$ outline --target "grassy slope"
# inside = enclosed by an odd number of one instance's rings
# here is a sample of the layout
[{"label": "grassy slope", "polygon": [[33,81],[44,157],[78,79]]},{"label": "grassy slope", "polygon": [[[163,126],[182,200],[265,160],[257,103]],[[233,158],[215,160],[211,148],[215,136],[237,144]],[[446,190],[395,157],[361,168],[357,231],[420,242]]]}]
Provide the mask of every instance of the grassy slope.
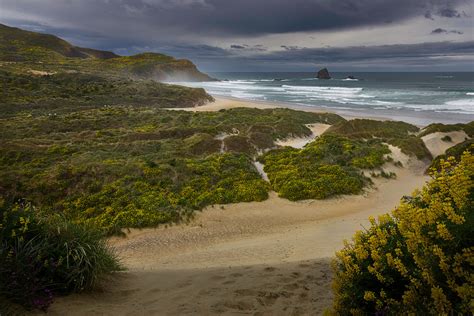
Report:
[{"label": "grassy slope", "polygon": [[[63,75],[41,77],[17,77],[8,83],[7,93],[3,95],[0,123],[0,194],[8,200],[24,197],[50,212],[60,212],[80,221],[92,222],[110,231],[125,227],[142,227],[180,219],[192,211],[210,204],[264,200],[270,187],[261,178],[252,163],[251,156],[258,151],[274,146],[274,140],[292,135],[297,136],[309,135],[310,131],[304,124],[320,122],[333,124],[344,120],[335,114],[315,114],[282,109],[237,109],[215,112],[191,112],[162,110],[161,106],[182,105],[182,95],[173,91],[174,87],[152,82],[119,80],[114,81],[83,75]],[[227,153],[220,153],[222,143],[214,137],[223,133],[238,133],[238,142],[232,137],[226,141]],[[159,88],[165,90],[154,97],[136,89],[144,89],[144,84],[150,93]],[[13,75],[7,73],[4,79],[10,80]],[[184,95],[185,99],[193,100],[194,96]],[[179,93],[184,88],[176,88]]]}]

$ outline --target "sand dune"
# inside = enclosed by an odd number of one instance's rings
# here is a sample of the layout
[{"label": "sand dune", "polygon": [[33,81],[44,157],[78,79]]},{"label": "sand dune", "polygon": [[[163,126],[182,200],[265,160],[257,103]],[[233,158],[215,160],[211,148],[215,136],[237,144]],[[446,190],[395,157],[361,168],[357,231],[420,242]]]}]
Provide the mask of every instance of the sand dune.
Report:
[{"label": "sand dune", "polygon": [[319,315],[330,305],[332,296],[330,288],[331,274],[329,263],[336,250],[342,247],[344,239],[350,238],[355,231],[368,224],[367,216],[385,213],[397,205],[401,197],[422,186],[427,179],[423,174],[425,166],[421,162],[406,158],[406,168],[387,167],[398,174],[397,180],[375,179],[376,187],[359,196],[346,196],[329,200],[293,202],[279,198],[274,192],[267,201],[235,204],[211,207],[198,214],[188,225],[182,224],[167,228],[132,230],[126,238],[113,238],[109,241],[117,250],[129,270],[106,284],[102,292],[61,298],[51,307],[49,314],[54,315],[167,315],[196,314],[201,315],[216,314],[235,315],[240,314],[263,315]]},{"label": "sand dune", "polygon": [[[434,158],[440,155],[444,154],[447,149],[460,143],[469,138],[467,134],[463,131],[454,131],[452,132],[438,132],[432,133],[422,137],[422,141],[423,140],[427,148],[430,152]],[[447,136],[452,140],[445,141],[442,137],[446,137]]]},{"label": "sand dune", "polygon": [[307,144],[326,131],[331,125],[318,123],[314,123],[316,124],[307,124],[307,126],[312,132],[311,136],[305,137],[292,137],[280,140],[277,140],[275,143],[280,146],[289,146],[295,148],[302,148]]}]

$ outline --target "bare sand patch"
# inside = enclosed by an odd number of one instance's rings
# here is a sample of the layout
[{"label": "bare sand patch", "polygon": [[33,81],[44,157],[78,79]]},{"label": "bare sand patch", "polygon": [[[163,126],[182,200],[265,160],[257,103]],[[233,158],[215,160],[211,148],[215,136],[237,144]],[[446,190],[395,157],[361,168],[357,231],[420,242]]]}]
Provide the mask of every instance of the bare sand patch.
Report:
[{"label": "bare sand patch", "polygon": [[29,73],[35,76],[44,76],[53,75],[57,73],[55,72],[51,72],[35,70],[30,69],[29,71],[28,69],[28,73]]},{"label": "bare sand patch", "polygon": [[287,146],[295,148],[302,148],[307,144],[326,131],[331,125],[319,123],[316,123],[312,124],[307,124],[306,126],[310,129],[312,133],[310,136],[304,137],[291,137],[284,139],[275,141],[275,145],[276,144],[280,146]]},{"label": "bare sand patch", "polygon": [[[445,153],[445,151],[451,147],[456,145],[464,141],[470,137],[463,131],[453,131],[451,132],[438,132],[432,133],[422,137],[423,142],[434,158]],[[444,140],[442,139],[449,136],[450,140]]]}]

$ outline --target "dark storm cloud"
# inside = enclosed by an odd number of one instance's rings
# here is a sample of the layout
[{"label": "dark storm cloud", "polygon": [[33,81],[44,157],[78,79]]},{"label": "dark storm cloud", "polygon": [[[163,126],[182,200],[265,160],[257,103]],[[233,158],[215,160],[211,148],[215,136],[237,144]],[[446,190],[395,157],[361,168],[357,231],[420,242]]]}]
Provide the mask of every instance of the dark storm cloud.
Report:
[{"label": "dark storm cloud", "polygon": [[460,18],[461,16],[461,12],[460,14],[457,10],[450,8],[443,8],[438,11],[438,15],[443,17],[454,18]]},{"label": "dark storm cloud", "polygon": [[2,7],[5,13],[3,18],[11,21],[38,22],[42,21],[51,27],[59,27],[105,33],[110,37],[131,37],[144,39],[156,36],[169,39],[177,34],[187,34],[221,36],[226,36],[231,34],[249,36],[253,35],[308,31],[329,30],[378,25],[398,22],[417,16],[429,16],[458,17],[462,15],[455,8],[462,4],[466,4],[469,0],[340,0],[269,0],[265,1],[245,0],[87,0],[80,1],[54,0],[32,1],[28,0],[2,0]]},{"label": "dark storm cloud", "polygon": [[280,47],[286,50],[291,50],[300,49],[300,47],[299,46],[295,46],[281,45]]},{"label": "dark storm cloud", "polygon": [[430,33],[433,34],[448,34],[448,33],[461,35],[465,33],[462,32],[457,30],[453,30],[449,31],[445,29],[441,28],[436,28]]},{"label": "dark storm cloud", "polygon": [[302,61],[318,63],[323,62],[329,62],[365,60],[379,60],[383,59],[390,60],[406,58],[433,58],[443,56],[461,56],[474,54],[474,41],[457,43],[449,42],[440,42],[403,45],[358,46],[357,47],[331,48],[305,48],[281,51],[266,55],[264,60],[271,60],[280,61],[284,60],[291,61]]},{"label": "dark storm cloud", "polygon": [[249,45],[245,44],[241,45],[237,44],[232,44],[231,46],[230,44],[230,48],[234,50],[238,50],[248,52],[262,52],[267,51],[267,48],[265,46],[261,45]]},{"label": "dark storm cloud", "polygon": [[194,48],[189,50],[191,55],[181,55],[181,57],[192,58],[201,66],[203,66],[209,71],[238,69],[242,71],[255,70],[265,70],[276,69],[280,71],[296,71],[312,69],[324,66],[330,66],[334,67],[343,66],[353,67],[359,65],[367,67],[377,68],[382,65],[386,68],[398,68],[402,65],[415,65],[426,70],[432,70],[441,65],[457,66],[456,64],[462,65],[462,70],[472,69],[472,59],[468,58],[474,54],[474,41],[460,43],[446,42],[440,42],[400,45],[363,46],[339,48],[334,47],[324,48],[302,48],[284,49],[280,51],[263,54],[256,54],[252,56],[241,56],[237,50],[228,50],[223,54],[216,55],[208,58],[203,54],[197,54],[202,57],[196,59]]},{"label": "dark storm cloud", "polygon": [[236,44],[229,46],[233,49],[245,49],[246,47],[241,45],[237,45]]}]

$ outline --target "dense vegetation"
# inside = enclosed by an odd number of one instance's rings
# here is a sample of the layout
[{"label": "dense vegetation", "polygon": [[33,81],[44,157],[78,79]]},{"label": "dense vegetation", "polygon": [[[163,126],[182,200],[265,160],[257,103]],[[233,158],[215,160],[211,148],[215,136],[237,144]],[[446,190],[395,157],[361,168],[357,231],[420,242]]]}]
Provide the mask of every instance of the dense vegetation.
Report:
[{"label": "dense vegetation", "polygon": [[421,138],[415,134],[419,132],[419,128],[413,125],[404,122],[394,121],[380,121],[364,119],[355,119],[349,121],[341,122],[329,128],[326,132],[328,134],[335,134],[344,136],[355,139],[367,139],[376,138],[381,140],[394,146],[400,147],[404,154],[415,156],[419,159],[432,159],[431,155]]},{"label": "dense vegetation", "polygon": [[364,176],[360,170],[365,169],[372,169],[382,166],[386,161],[384,155],[391,153],[388,147],[377,140],[372,141],[356,140],[336,135],[327,134],[315,140],[302,149],[286,147],[269,151],[259,159],[265,165],[264,169],[267,174],[273,189],[281,196],[291,200],[312,199],[323,199],[334,195],[345,194],[355,194],[360,193],[365,185],[370,183],[370,179]]},{"label": "dense vegetation", "polygon": [[16,303],[29,309],[39,309],[46,310],[56,296],[74,292],[78,292],[94,288],[110,273],[121,269],[116,257],[106,244],[102,233],[92,227],[71,223],[58,216],[46,216],[27,203],[8,205],[1,199],[0,204],[0,314],[14,312],[11,303]]},{"label": "dense vegetation", "polygon": [[115,78],[107,78],[97,75],[77,74],[65,73],[45,76],[21,75],[0,70],[0,104],[2,104],[2,116],[14,112],[26,111],[33,114],[42,112],[46,110],[68,112],[97,107],[103,105],[121,105],[150,106],[163,108],[184,107],[191,107],[201,105],[214,99],[202,89],[196,89],[173,85],[164,84],[149,80],[134,80]]},{"label": "dense vegetation", "polygon": [[198,71],[195,65],[188,60],[182,60],[158,53],[145,53],[132,56],[119,56],[111,52],[77,47],[55,36],[27,31],[0,24],[0,65],[6,70],[23,74],[31,71],[53,73],[76,72],[99,75],[109,77],[120,77],[138,79],[171,80],[195,80],[199,81],[212,80],[209,76]]},{"label": "dense vegetation", "polygon": [[[4,96],[0,118],[0,193],[9,203],[24,197],[47,212],[65,214],[69,219],[96,224],[112,233],[123,227],[143,227],[178,220],[207,205],[245,201],[260,201],[267,198],[269,187],[256,170],[251,157],[258,152],[275,146],[274,140],[291,136],[303,136],[312,133],[304,124],[319,122],[333,124],[344,120],[337,115],[300,112],[286,109],[237,109],[215,112],[194,112],[162,110],[158,107],[172,103],[179,106],[181,94],[160,95],[141,104],[139,100],[147,95],[137,95],[125,87],[138,83],[123,81],[122,99],[106,93],[115,83],[84,75],[67,81],[46,77],[10,81],[9,92]],[[41,90],[30,88],[37,79],[40,83]],[[84,98],[84,93],[91,97],[90,101]],[[35,91],[40,91],[35,101]],[[70,98],[61,97],[62,92]]]},{"label": "dense vegetation", "polygon": [[472,303],[474,299],[474,285],[472,277],[474,252],[474,204],[474,156],[467,152],[462,157],[460,163],[456,165],[454,157],[441,162],[441,170],[432,172],[432,180],[420,191],[415,192],[412,197],[405,197],[399,206],[392,213],[380,217],[377,223],[373,218],[369,228],[356,234],[351,243],[347,243],[334,262],[335,276],[334,286],[335,298],[333,313],[339,315],[441,315],[467,315],[472,313]]}]

